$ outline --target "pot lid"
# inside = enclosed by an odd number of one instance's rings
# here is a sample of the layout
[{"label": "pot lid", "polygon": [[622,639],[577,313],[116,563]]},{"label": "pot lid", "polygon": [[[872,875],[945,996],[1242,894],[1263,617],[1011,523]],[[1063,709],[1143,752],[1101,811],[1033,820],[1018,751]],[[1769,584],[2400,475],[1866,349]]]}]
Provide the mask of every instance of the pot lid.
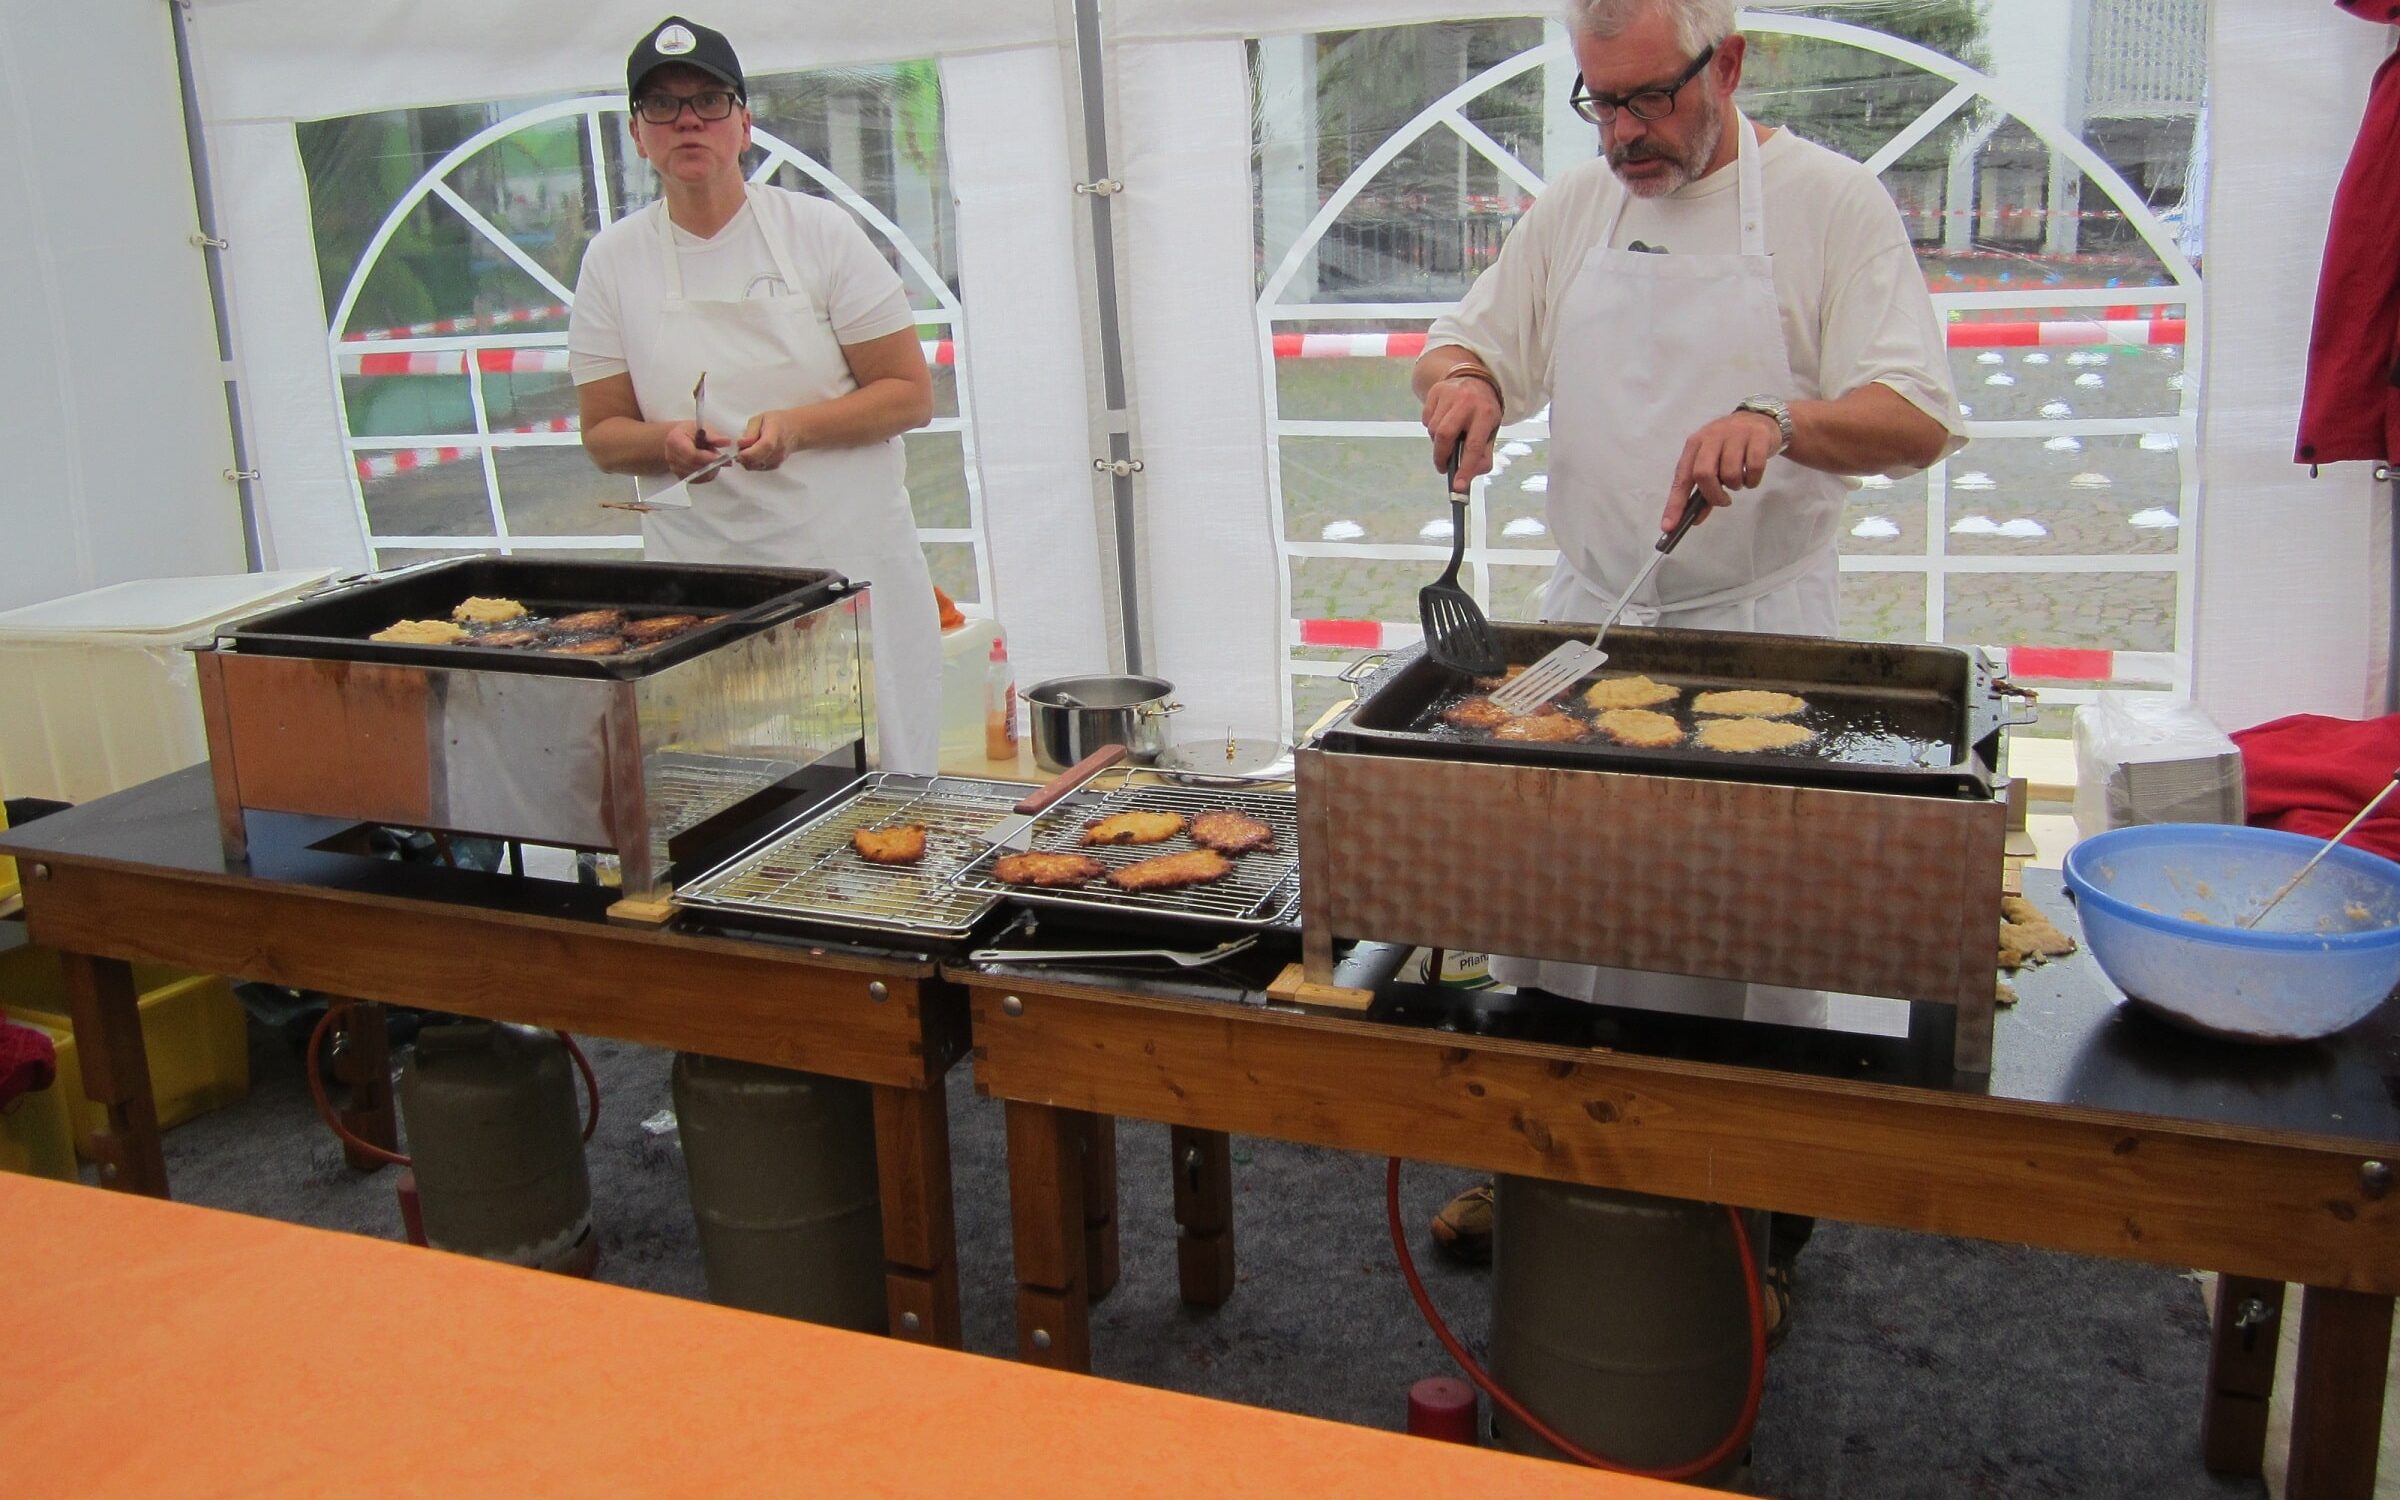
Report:
[{"label": "pot lid", "polygon": [[1207,784],[1220,781],[1289,780],[1294,770],[1292,746],[1279,740],[1227,736],[1180,741],[1161,752],[1155,764],[1158,771],[1169,773],[1190,784]]}]

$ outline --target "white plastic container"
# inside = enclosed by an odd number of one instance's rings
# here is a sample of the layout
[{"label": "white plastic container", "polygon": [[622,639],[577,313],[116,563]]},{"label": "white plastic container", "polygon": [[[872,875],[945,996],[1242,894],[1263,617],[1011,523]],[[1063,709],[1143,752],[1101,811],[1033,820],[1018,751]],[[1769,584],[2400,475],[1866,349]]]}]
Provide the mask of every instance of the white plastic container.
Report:
[{"label": "white plastic container", "polygon": [[960,762],[985,760],[986,743],[985,691],[991,646],[1004,638],[998,622],[987,618],[969,618],[962,626],[942,633],[943,655],[939,759],[946,766]]},{"label": "white plastic container", "polygon": [[82,802],[203,761],[207,750],[192,661],[184,646],[224,624],[286,603],[332,576],[329,570],[156,579],[124,583],[0,613],[0,785],[7,795]]}]

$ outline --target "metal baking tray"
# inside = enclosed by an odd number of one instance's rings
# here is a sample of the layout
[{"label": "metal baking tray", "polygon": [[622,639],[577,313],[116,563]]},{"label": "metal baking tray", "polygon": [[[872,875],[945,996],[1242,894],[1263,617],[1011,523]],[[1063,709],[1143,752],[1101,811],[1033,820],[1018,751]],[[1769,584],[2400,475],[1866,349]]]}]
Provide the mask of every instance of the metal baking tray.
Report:
[{"label": "metal baking tray", "polygon": [[[609,679],[642,678],[840,597],[848,585],[841,574],[824,569],[776,569],[706,564],[530,559],[476,556],[369,577],[241,621],[220,631],[218,638],[238,651],[461,669]],[[713,612],[726,617],[652,647],[609,657],[566,656],[538,651],[373,641],[368,637],[403,619],[445,619],[468,596],[515,598],[542,616],[608,606],[639,614]]]},{"label": "metal baking tray", "polygon": [[1262,820],[1274,831],[1274,845],[1234,858],[1234,874],[1216,883],[1167,891],[1128,892],[1097,880],[1084,887],[1052,889],[1007,885],[989,876],[990,863],[1008,850],[988,850],[968,866],[959,884],[1022,904],[1129,918],[1264,930],[1296,928],[1299,921],[1299,838],[1296,799],[1290,791],[1182,788],[1142,777],[1135,777],[1068,819],[1049,817],[1035,829],[1029,846],[1039,851],[1086,854],[1112,870],[1197,847],[1186,834],[1156,844],[1083,846],[1080,842],[1086,823],[1127,811],[1168,811],[1189,817],[1215,810],[1243,812]]},{"label": "metal baking tray", "polygon": [[[1759,687],[1798,694],[1810,704],[1798,721],[1818,733],[1813,743],[1787,753],[1738,754],[1684,746],[1648,750],[1599,739],[1566,743],[1507,741],[1442,723],[1441,711],[1481,688],[1473,678],[1439,665],[1414,646],[1364,682],[1358,703],[1317,737],[1317,746],[1330,750],[1569,768],[1625,770],[1939,796],[1990,797],[1996,779],[1999,729],[2010,722],[2008,697],[1982,653],[1960,648],[1734,632],[1612,626],[1602,676],[1639,673],[1688,691],[1670,709],[1689,733],[1697,722],[1689,702],[1698,691]],[[1508,664],[1532,663],[1562,641],[1589,638],[1590,626],[1494,622],[1493,630]],[[1579,708],[1580,689],[1559,701]]]},{"label": "metal baking tray", "polygon": [[[682,905],[742,919],[836,927],[933,938],[964,939],[1011,889],[954,879],[966,865],[990,850],[991,839],[1022,818],[1013,808],[1031,789],[1020,783],[963,778],[879,774],[865,777],[818,808],[680,887],[675,899]],[[878,865],[858,857],[849,842],[859,829],[918,822],[927,828],[927,854],[914,865]],[[1098,801],[1087,795],[1056,803],[1034,826],[1037,836],[1063,818],[1077,831]]]}]

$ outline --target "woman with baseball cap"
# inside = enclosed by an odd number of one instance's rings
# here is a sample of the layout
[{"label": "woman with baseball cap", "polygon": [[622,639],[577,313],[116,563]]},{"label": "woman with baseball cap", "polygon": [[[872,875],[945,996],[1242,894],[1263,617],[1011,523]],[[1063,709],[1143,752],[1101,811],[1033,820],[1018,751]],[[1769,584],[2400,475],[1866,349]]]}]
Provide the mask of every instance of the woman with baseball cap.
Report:
[{"label": "woman with baseball cap", "polygon": [[934,594],[909,505],[901,434],[930,420],[933,390],[903,283],[846,210],[823,200],[747,181],[741,164],[753,125],[738,57],[722,33],[672,16],[646,34],[627,60],[633,144],[659,175],[661,199],[605,228],[585,250],[568,338],[585,449],[605,472],[636,475],[639,494],[659,500],[642,518],[646,556],[661,560],[828,567],[869,583],[882,769],[929,774],[937,768],[941,652]]}]

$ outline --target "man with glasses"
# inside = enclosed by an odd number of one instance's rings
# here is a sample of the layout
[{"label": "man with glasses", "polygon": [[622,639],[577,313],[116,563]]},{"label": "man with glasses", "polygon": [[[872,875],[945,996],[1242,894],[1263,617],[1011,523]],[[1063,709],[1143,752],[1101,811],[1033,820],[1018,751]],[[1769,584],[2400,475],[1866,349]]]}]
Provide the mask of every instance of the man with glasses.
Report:
[{"label": "man with glasses", "polygon": [[585,449],[604,472],[637,475],[646,556],[660,560],[826,567],[873,584],[871,621],[881,768],[928,775],[937,769],[941,650],[934,592],[909,505],[901,434],[930,420],[933,389],[904,285],[855,220],[836,203],[748,181],[742,165],[753,126],[742,69],[724,35],[678,16],[654,26],[627,60],[632,144],[659,176],[660,200],[607,226],[585,250],[570,323],[569,348]]},{"label": "man with glasses", "polygon": [[[1547,524],[1561,555],[1536,612],[1554,621],[1595,620],[1633,578],[1695,489],[1711,509],[1628,607],[1629,623],[1826,635],[1837,631],[1836,526],[1854,475],[1914,473],[1956,451],[1966,441],[1941,328],[1898,212],[1880,183],[1860,165],[1786,132],[1755,125],[1734,106],[1746,51],[1730,0],[1567,0],[1572,45],[1581,69],[1574,106],[1598,126],[1604,158],[1558,174],[1452,314],[1435,321],[1413,379],[1438,470],[1462,444],[1457,486],[1489,471],[1500,426],[1549,414]],[[1664,976],[1609,974],[1606,999],[1696,1013],[1821,1024],[1823,996]],[[1600,970],[1505,960],[1502,977],[1591,1000]]]},{"label": "man with glasses", "polygon": [[[1453,314],[1435,321],[1413,379],[1438,470],[1462,444],[1456,485],[1490,471],[1498,429],[1549,413],[1547,520],[1561,556],[1536,612],[1553,621],[1596,620],[1633,579],[1695,490],[1710,509],[1621,617],[1633,624],[1829,635],[1837,630],[1836,528],[1852,476],[1920,471],[1965,443],[1943,335],[1906,232],[1884,187],[1860,165],[1786,132],[1753,124],[1734,104],[1747,50],[1730,0],[1568,0],[1566,18],[1580,71],[1571,102],[1598,130],[1604,159],[1558,173]],[[1823,1025],[1822,993],[1494,956],[1494,974],[1517,987],[1676,1013]],[[1447,1209],[1436,1239],[1457,1241],[1458,1219]]]}]

